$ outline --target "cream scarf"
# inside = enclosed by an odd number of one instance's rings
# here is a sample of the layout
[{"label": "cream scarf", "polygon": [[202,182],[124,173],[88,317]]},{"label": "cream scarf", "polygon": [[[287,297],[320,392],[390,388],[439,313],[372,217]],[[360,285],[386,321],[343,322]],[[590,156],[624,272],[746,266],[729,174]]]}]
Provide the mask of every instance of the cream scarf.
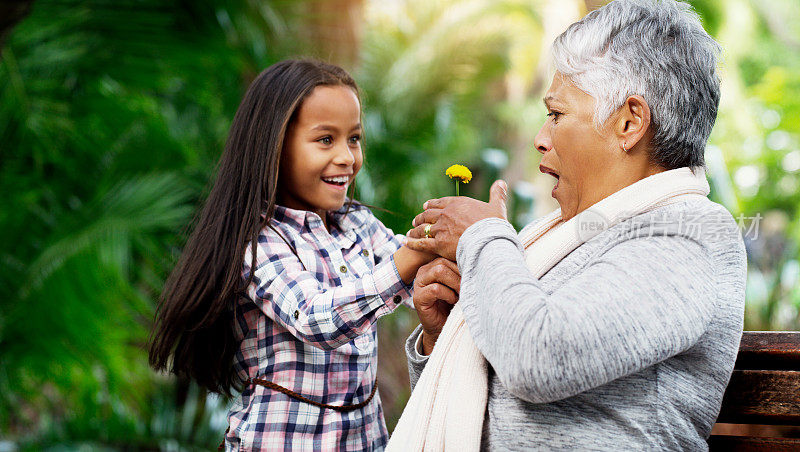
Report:
[{"label": "cream scarf", "polygon": [[[465,322],[463,313],[458,303],[451,312],[387,447],[387,451],[444,451],[465,452],[476,451],[480,448],[488,391],[487,362],[474,343]],[[580,245],[607,229],[634,216],[665,205],[693,198],[707,196],[709,189],[703,170],[685,167],[656,174],[641,180],[609,196],[566,222],[562,222],[559,209],[521,230],[519,238],[525,250],[526,263],[534,277],[539,278]]]}]

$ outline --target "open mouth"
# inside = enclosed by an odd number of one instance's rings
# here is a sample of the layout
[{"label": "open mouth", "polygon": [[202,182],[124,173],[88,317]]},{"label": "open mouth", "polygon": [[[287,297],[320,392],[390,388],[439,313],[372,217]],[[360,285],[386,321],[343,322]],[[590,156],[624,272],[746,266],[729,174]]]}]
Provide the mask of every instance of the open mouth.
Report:
[{"label": "open mouth", "polygon": [[334,186],[341,187],[346,186],[350,179],[350,176],[345,175],[345,176],[322,177],[323,182]]},{"label": "open mouth", "polygon": [[558,173],[554,170],[543,165],[540,165],[539,168],[542,173],[548,174],[556,178],[557,182],[560,177]]},{"label": "open mouth", "polygon": [[552,196],[554,196],[554,194],[559,185],[560,177],[558,173],[554,170],[550,168],[543,165],[539,165],[539,168],[542,173],[551,175],[551,176],[555,177],[556,181],[556,183],[552,191]]}]

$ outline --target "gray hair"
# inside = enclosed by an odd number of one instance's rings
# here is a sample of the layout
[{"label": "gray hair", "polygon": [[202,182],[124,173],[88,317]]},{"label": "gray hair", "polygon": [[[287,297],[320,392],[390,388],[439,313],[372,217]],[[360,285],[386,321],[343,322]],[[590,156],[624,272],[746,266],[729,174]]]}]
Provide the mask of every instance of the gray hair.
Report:
[{"label": "gray hair", "polygon": [[652,143],[654,162],[668,169],[703,166],[705,146],[716,118],[720,95],[719,80],[716,69],[720,46],[703,28],[697,15],[688,4],[673,0],[615,0],[573,24],[554,41],[553,56],[556,70],[567,77],[580,89],[592,96],[596,100],[595,123],[598,127],[632,95],[641,95],[650,107],[654,136]]}]

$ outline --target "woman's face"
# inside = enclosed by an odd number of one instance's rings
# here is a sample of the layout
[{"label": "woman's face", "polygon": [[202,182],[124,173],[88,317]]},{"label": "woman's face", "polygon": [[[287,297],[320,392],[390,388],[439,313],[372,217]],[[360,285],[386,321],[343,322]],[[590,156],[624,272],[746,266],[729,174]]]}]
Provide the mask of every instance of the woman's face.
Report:
[{"label": "woman's face", "polygon": [[591,96],[574,86],[566,76],[556,73],[551,85],[544,98],[549,116],[535,138],[534,145],[541,154],[540,171],[556,177],[556,185],[551,194],[560,205],[563,219],[567,220],[609,195],[629,184],[622,164],[625,157],[617,137],[609,127],[596,130],[594,126],[594,115],[595,101]]},{"label": "woman's face", "polygon": [[362,166],[360,104],[357,96],[351,88],[344,86],[317,86],[302,103],[293,122],[287,130],[280,171],[280,204],[290,208],[315,212],[326,222],[325,212],[340,209],[344,203],[347,190]]}]

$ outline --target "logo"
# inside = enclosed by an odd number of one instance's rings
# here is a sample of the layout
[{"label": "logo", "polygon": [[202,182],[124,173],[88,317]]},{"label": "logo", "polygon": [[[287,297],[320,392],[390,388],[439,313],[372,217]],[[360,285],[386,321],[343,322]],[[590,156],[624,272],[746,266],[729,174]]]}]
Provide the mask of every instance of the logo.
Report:
[{"label": "logo", "polygon": [[579,214],[575,219],[576,236],[583,242],[587,241],[609,228],[610,222],[606,217],[596,210],[590,208]]}]

